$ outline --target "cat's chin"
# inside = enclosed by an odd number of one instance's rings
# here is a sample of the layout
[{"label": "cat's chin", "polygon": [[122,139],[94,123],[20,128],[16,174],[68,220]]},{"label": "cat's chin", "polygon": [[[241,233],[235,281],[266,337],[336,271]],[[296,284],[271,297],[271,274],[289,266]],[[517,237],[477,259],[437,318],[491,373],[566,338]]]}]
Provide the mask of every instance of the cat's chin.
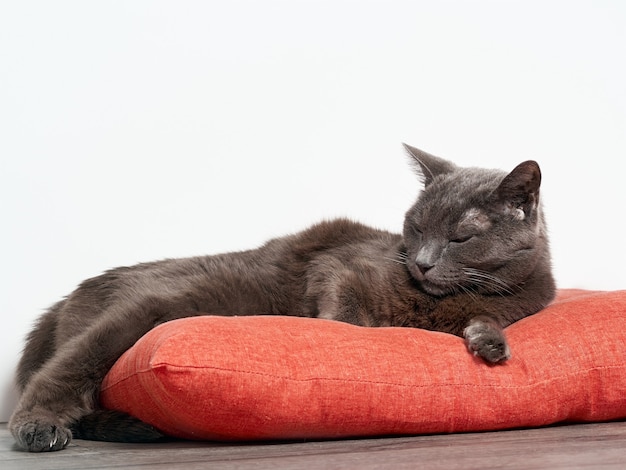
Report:
[{"label": "cat's chin", "polygon": [[438,297],[442,297],[450,294],[454,292],[454,289],[450,287],[437,284],[431,282],[427,280],[419,281],[421,286],[425,292],[433,296]]},{"label": "cat's chin", "polygon": [[451,286],[434,282],[428,278],[416,268],[409,266],[408,268],[411,275],[424,292],[435,297],[442,297],[454,293],[454,288]]}]

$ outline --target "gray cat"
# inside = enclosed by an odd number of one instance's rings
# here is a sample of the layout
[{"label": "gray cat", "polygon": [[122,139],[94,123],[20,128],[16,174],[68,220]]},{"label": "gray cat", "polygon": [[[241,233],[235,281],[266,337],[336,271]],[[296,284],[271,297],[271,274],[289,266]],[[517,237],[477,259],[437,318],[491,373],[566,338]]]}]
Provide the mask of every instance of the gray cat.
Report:
[{"label": "gray cat", "polygon": [[539,200],[541,173],[536,161],[524,161],[510,173],[459,166],[405,145],[425,186],[416,203],[407,212],[402,235],[381,231],[344,219],[320,223],[302,232],[270,241],[258,249],[221,255],[168,260],[117,268],[82,283],[74,292],[44,313],[29,336],[16,373],[22,397],[8,425],[19,447],[30,451],[62,450],[73,437],[138,442],[160,438],[159,431],[127,415],[98,409],[98,391],[104,376],[123,352],[154,326],[178,318],[199,315],[245,315],[264,314],[318,317],[367,326],[399,326],[441,331],[464,337],[470,352],[495,365],[508,359],[511,354],[502,328],[543,308],[553,299],[555,288],[551,270],[547,233]]}]

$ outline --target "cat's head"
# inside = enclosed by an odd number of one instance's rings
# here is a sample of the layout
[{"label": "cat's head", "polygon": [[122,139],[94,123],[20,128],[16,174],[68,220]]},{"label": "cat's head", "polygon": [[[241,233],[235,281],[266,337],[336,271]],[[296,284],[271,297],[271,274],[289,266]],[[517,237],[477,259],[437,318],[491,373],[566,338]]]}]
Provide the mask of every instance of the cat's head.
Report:
[{"label": "cat's head", "polygon": [[403,233],[407,257],[407,266],[411,274],[429,294],[439,296],[457,292],[510,294],[525,281],[540,263],[549,263],[548,243],[539,198],[541,171],[535,161],[524,161],[509,173],[477,168],[461,168],[450,162],[405,145],[424,184],[424,188],[416,202],[406,214]]}]

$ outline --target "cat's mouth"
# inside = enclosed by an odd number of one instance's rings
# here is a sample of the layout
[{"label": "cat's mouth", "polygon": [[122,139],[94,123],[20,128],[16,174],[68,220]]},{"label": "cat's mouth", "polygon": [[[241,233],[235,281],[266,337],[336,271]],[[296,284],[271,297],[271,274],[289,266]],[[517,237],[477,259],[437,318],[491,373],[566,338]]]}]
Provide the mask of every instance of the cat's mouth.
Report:
[{"label": "cat's mouth", "polygon": [[443,296],[448,295],[454,292],[453,286],[439,284],[428,280],[424,279],[425,280],[419,281],[422,287],[428,294],[439,297]]},{"label": "cat's mouth", "polygon": [[420,285],[425,292],[431,295],[439,297],[454,293],[455,289],[454,285],[447,281],[443,281],[432,276],[430,272],[424,273],[416,266],[409,266],[409,270],[412,276]]}]

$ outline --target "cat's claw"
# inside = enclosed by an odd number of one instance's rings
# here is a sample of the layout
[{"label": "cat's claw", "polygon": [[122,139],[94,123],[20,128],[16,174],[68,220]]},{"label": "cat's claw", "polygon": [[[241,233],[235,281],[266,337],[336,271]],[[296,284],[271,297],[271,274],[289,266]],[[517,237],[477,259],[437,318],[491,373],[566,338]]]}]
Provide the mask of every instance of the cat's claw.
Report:
[{"label": "cat's claw", "polygon": [[473,320],[470,324],[464,331],[464,336],[466,340],[469,351],[489,363],[495,364],[503,362],[511,358],[511,354],[509,346],[501,329],[490,322],[481,320]]},{"label": "cat's claw", "polygon": [[19,420],[19,416],[13,418],[9,426],[19,448],[32,452],[38,452],[57,451],[63,449],[70,443],[72,436],[69,429],[59,424],[54,424],[53,420],[48,420],[41,417],[24,416],[24,420]]},{"label": "cat's claw", "polygon": [[46,426],[42,427],[33,425],[28,427],[31,429],[21,429],[19,432],[19,437],[16,439],[20,447],[31,452],[35,452],[56,451],[65,448],[70,441],[71,437],[68,429],[51,426]]}]

